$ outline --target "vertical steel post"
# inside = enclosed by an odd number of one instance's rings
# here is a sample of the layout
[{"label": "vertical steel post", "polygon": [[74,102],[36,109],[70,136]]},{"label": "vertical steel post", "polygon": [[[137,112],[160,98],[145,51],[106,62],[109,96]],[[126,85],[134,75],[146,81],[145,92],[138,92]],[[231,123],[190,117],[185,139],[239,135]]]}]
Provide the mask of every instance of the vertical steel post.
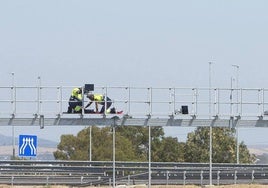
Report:
[{"label": "vertical steel post", "polygon": [[[148,188],[152,187],[151,186],[151,127],[149,122],[148,125],[148,172],[149,170],[148,175]],[[151,117],[152,113],[152,88],[147,88],[149,93],[149,113],[147,119],[148,117],[148,122]]]},{"label": "vertical steel post", "polygon": [[61,86],[59,87],[58,88],[58,94],[59,108],[59,114],[62,114],[63,113],[62,106],[63,102],[62,91],[62,86]]},{"label": "vertical steel post", "polygon": [[39,123],[40,129],[43,129],[44,127],[44,115],[40,115],[39,118]]},{"label": "vertical steel post", "polygon": [[261,114],[262,116],[265,110],[264,104],[265,102],[264,97],[265,99],[264,95],[265,96],[264,88],[262,88],[262,113]]},{"label": "vertical steel post", "polygon": [[[210,131],[209,142],[209,185],[212,186],[212,124],[210,121],[210,125],[209,128],[210,126],[209,133]],[[209,119],[211,119],[211,68],[212,62],[209,62]]]},{"label": "vertical steel post", "polygon": [[173,98],[172,88],[168,88],[169,92],[169,96],[168,107],[169,112],[168,113],[173,115],[175,111],[174,106],[174,104],[172,108],[172,104],[174,103]]},{"label": "vertical steel post", "polygon": [[254,174],[255,172],[253,169],[251,176],[251,182],[253,183],[255,178]]},{"label": "vertical steel post", "polygon": [[219,187],[220,181],[220,171],[217,171],[217,184]]},{"label": "vertical steel post", "polygon": [[131,97],[131,89],[132,88],[128,87],[128,110],[127,114],[131,114],[130,113],[131,108],[130,110]]},{"label": "vertical steel post", "polygon": [[81,117],[83,117],[85,113],[84,112],[84,105],[85,107],[84,102],[84,87],[82,87],[82,94],[81,92],[82,96],[82,106],[81,113]]},{"label": "vertical steel post", "polygon": [[203,186],[203,177],[204,179],[203,174],[203,170],[201,170],[200,177],[200,185]]},{"label": "vertical steel post", "polygon": [[197,106],[198,100],[198,90],[196,87],[194,90],[194,106],[195,108],[194,115],[197,115],[198,109],[198,104]]},{"label": "vertical steel post", "polygon": [[185,187],[186,183],[186,171],[184,171],[183,174],[183,184]]},{"label": "vertical steel post", "polygon": [[258,110],[259,112],[257,113],[261,115],[262,114],[262,110],[261,106],[262,102],[262,96],[261,89],[258,89]]},{"label": "vertical steel post", "polygon": [[[237,102],[236,107],[236,115],[238,115],[238,103],[239,99],[238,92],[239,74],[239,66],[237,65],[232,65],[236,70],[236,104]],[[238,135],[239,137],[238,130],[238,123],[236,126],[235,132],[236,130],[236,152],[237,164],[239,164],[239,139]]]},{"label": "vertical steel post", "polygon": [[234,184],[237,184],[237,171],[235,169],[234,178]]},{"label": "vertical steel post", "polygon": [[[149,122],[148,126],[149,125],[149,148],[148,147],[149,151],[148,155],[149,161],[149,165],[148,169],[149,167],[148,180],[149,178],[148,188],[152,187],[151,186],[151,127]],[[150,112],[148,118],[149,119],[151,117],[152,113],[152,88],[149,88],[149,98],[150,96],[149,103]]]},{"label": "vertical steel post", "polygon": [[129,174],[128,177],[128,181],[127,185],[129,186],[130,184],[130,179],[131,181],[130,176]]},{"label": "vertical steel post", "polygon": [[15,81],[15,74],[13,71],[11,74],[12,78],[12,82],[11,91],[12,89],[11,97],[13,109],[12,110],[13,115],[15,115],[16,111],[16,96]]},{"label": "vertical steel post", "polygon": [[[149,131],[149,135],[148,137],[149,141],[148,146],[149,144],[148,149],[148,163],[149,161],[148,168],[148,172],[149,170],[148,175],[148,188],[152,187],[151,186],[151,129],[150,122],[148,126]],[[149,116],[148,118],[150,118]]]},{"label": "vertical steel post", "polygon": [[232,85],[233,81],[233,77],[231,77],[231,83],[230,81],[231,86],[230,91],[230,115],[232,118],[233,114],[233,83]]},{"label": "vertical steel post", "polygon": [[[12,98],[13,110],[12,114],[13,112],[12,116],[15,117],[16,109],[16,100],[15,96],[16,98],[15,82],[15,73],[13,72],[11,73],[12,77]],[[12,158],[15,159],[15,128],[13,123],[12,126]]]},{"label": "vertical steel post", "polygon": [[148,87],[149,97],[149,115],[152,115],[152,87],[150,87],[149,89]]},{"label": "vertical steel post", "polygon": [[173,111],[176,112],[176,88],[174,88],[173,95]]},{"label": "vertical steel post", "polygon": [[91,163],[92,159],[92,126],[89,126],[89,160]]},{"label": "vertical steel post", "polygon": [[239,98],[238,94],[239,80],[239,66],[237,65],[233,65],[235,64],[231,65],[236,69],[236,92],[237,98],[236,96],[237,102],[236,100],[237,104],[236,113],[238,113],[238,102]]},{"label": "vertical steel post", "polygon": [[37,109],[38,107],[37,111],[37,115],[40,115],[41,109],[41,78],[42,77],[38,76],[38,89],[37,87],[38,91],[37,94],[38,94],[37,99],[38,104],[37,105]]},{"label": "vertical steel post", "polygon": [[46,179],[46,186],[50,185],[49,184],[49,176],[47,176]]},{"label": "vertical steel post", "polygon": [[169,171],[167,169],[166,174],[166,185],[170,184],[168,183],[169,179]]},{"label": "vertical steel post", "polygon": [[239,155],[239,149],[240,151],[239,146],[239,137],[238,128],[238,124],[236,124],[236,143],[237,141],[236,146],[237,146],[236,149],[236,153],[237,151],[236,155],[237,159],[237,164],[241,163],[240,162]]},{"label": "vertical steel post", "polygon": [[115,176],[115,120],[114,118],[114,123],[112,127],[113,133],[113,188],[115,188],[116,183]]},{"label": "vertical steel post", "polygon": [[15,178],[12,174],[11,181],[11,185],[13,188],[14,182],[14,178]]},{"label": "vertical steel post", "polygon": [[217,109],[216,112],[218,116],[220,113],[220,91],[218,87],[217,92]]},{"label": "vertical steel post", "polygon": [[104,111],[105,109],[104,113],[105,117],[107,114],[107,99],[108,91],[107,93],[108,90],[106,85],[105,90],[105,106]]},{"label": "vertical steel post", "polygon": [[126,102],[125,103],[127,104],[126,108],[127,106],[127,110],[126,114],[130,114],[130,87],[126,87],[126,90],[128,90],[128,98]]}]

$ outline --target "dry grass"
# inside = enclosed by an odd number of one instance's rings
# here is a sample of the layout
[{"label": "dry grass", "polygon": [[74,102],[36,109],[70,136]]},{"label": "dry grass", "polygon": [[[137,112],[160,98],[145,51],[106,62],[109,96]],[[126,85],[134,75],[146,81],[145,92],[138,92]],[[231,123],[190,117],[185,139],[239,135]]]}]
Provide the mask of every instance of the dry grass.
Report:
[{"label": "dry grass", "polygon": [[230,185],[214,186],[196,186],[190,185],[182,186],[184,185],[177,186],[173,185],[167,186],[150,186],[153,188],[267,188],[267,185],[255,185],[251,184],[253,185]]},{"label": "dry grass", "polygon": [[[171,185],[167,186],[163,185],[156,186],[156,185],[150,187],[153,188],[264,188],[268,187],[268,185],[258,185],[250,184],[248,185],[230,185],[212,186],[203,186],[185,185],[186,186],[180,185]],[[73,188],[75,187],[67,186],[46,186],[17,186],[4,185],[0,185],[0,188]],[[126,186],[122,185],[120,186],[115,187],[118,188],[147,188],[147,185],[140,185]],[[98,188],[111,188],[113,187],[105,186],[101,186]],[[86,187],[89,188],[95,188],[97,187],[91,186]]]}]

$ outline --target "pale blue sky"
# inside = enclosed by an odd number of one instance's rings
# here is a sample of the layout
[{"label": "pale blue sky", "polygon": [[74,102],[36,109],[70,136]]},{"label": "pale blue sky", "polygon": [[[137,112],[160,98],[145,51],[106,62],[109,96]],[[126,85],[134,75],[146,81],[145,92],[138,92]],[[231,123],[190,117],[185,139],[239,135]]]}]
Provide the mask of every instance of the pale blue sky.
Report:
[{"label": "pale blue sky", "polygon": [[[16,85],[36,85],[38,76],[41,76],[43,85],[79,85],[90,82],[100,86],[116,86],[167,87],[208,87],[208,62],[213,61],[212,86],[219,87],[230,87],[230,79],[234,74],[233,64],[239,65],[239,86],[249,88],[268,88],[267,62],[268,58],[268,22],[268,0],[187,0],[183,1],[177,0],[162,1],[158,0],[112,1],[70,0],[51,0],[43,1],[16,0],[12,1],[0,1],[0,51],[1,75],[0,86],[11,85],[11,72],[14,72]],[[261,134],[267,130],[258,131],[252,130],[241,132],[241,138],[245,134],[246,143],[256,140],[251,135]],[[47,128],[42,134],[52,134],[51,128]],[[6,128],[0,132],[7,133],[12,132]],[[180,129],[183,135],[188,130]],[[59,135],[54,135],[55,139],[59,139]]]}]

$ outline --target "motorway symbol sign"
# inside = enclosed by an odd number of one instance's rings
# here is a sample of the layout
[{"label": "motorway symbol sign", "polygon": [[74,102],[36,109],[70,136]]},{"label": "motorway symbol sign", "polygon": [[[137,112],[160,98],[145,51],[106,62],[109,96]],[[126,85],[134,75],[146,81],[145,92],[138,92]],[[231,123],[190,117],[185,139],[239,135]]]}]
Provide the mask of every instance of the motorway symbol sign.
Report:
[{"label": "motorway symbol sign", "polygon": [[19,135],[19,156],[27,156],[31,157],[32,156],[36,156],[37,152],[37,136],[33,135]]}]

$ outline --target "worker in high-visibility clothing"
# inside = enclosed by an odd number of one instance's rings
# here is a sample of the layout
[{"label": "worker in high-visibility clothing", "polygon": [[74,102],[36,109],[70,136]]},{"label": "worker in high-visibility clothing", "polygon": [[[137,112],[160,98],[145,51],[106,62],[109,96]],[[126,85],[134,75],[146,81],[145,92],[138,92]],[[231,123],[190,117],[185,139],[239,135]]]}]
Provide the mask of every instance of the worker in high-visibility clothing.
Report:
[{"label": "worker in high-visibility clothing", "polygon": [[[90,100],[90,102],[84,107],[86,108],[90,106],[94,101],[95,103],[95,109],[96,109],[95,113],[104,113],[105,109],[106,106],[106,114],[107,113],[111,113],[111,110],[109,109],[112,104],[112,100],[108,97],[100,94],[94,94],[91,93],[87,94],[87,98],[89,98]],[[100,111],[99,112],[98,105],[102,105],[102,107]],[[106,102],[106,105],[105,104]]]},{"label": "worker in high-visibility clothing", "polygon": [[81,113],[83,108],[82,107],[82,97],[83,99],[82,92],[82,88],[76,87],[78,88],[74,88],[72,91],[69,101],[68,113]]}]

